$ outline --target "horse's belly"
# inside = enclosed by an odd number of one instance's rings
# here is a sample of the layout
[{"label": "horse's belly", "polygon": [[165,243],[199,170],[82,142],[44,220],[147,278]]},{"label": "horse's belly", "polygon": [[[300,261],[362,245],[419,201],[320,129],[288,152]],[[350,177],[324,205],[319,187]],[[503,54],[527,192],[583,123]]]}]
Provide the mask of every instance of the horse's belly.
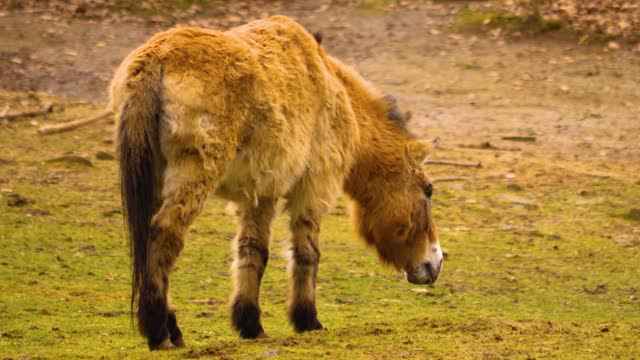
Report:
[{"label": "horse's belly", "polygon": [[220,183],[216,189],[216,195],[231,201],[242,203],[255,203],[260,198],[266,198],[277,199],[283,197],[303,174],[306,168],[306,150],[290,153],[277,148],[270,151],[247,150],[240,151],[229,164]]}]

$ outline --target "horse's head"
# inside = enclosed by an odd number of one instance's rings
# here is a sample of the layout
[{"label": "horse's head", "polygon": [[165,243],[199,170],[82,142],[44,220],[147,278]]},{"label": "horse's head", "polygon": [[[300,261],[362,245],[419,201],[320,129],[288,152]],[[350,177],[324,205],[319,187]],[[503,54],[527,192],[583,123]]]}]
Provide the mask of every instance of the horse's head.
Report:
[{"label": "horse's head", "polygon": [[415,284],[430,284],[436,281],[443,264],[443,257],[432,215],[432,202],[433,186],[426,175],[423,163],[429,152],[437,144],[437,139],[430,144],[412,140],[406,144],[406,171],[381,180],[377,186],[378,190],[368,207],[355,205],[355,218],[359,231],[369,244],[374,245],[382,261],[391,264],[398,269],[404,270],[408,281]]}]

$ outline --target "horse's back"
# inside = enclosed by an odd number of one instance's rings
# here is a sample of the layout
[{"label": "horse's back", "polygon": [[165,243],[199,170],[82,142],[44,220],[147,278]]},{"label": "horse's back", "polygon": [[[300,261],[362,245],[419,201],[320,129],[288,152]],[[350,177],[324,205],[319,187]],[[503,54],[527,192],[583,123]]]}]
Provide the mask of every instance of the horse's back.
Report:
[{"label": "horse's back", "polygon": [[[225,141],[228,145],[226,151],[234,151],[235,155],[223,171],[223,177],[217,186],[217,194],[234,201],[253,201],[259,197],[282,197],[306,173],[319,164],[324,167],[343,164],[349,150],[344,148],[356,131],[355,119],[349,117],[344,89],[327,64],[327,58],[320,46],[304,28],[288,17],[275,16],[223,32],[198,28],[173,29],[159,34],[131,54],[118,71],[122,78],[137,76],[132,66],[141,62],[139,58],[155,58],[154,66],[162,67],[162,94],[164,109],[159,129],[163,153],[170,164],[172,154],[185,153],[181,147],[195,149],[190,145]],[[124,88],[124,79],[119,83],[117,74],[112,88]],[[203,159],[205,169],[207,160]]]}]

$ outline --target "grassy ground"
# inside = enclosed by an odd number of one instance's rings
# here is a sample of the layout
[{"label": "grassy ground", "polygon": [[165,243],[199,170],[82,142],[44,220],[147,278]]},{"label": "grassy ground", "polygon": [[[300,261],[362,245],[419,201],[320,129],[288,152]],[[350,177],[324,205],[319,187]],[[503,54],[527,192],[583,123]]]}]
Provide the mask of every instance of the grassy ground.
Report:
[{"label": "grassy ground", "polygon": [[[287,237],[285,215],[276,222],[271,249],[272,253],[262,290],[263,320],[269,339],[242,341],[230,329],[228,311],[230,251],[229,241],[235,230],[234,219],[225,212],[225,204],[212,198],[193,228],[172,281],[172,293],[188,346],[185,350],[163,353],[162,358],[254,358],[278,356],[284,358],[633,358],[640,356],[640,256],[638,203],[640,186],[635,174],[611,171],[612,176],[594,176],[590,165],[573,162],[551,162],[535,157],[521,159],[497,158],[491,154],[483,158],[484,168],[465,170],[433,168],[434,178],[453,172],[473,177],[473,181],[437,183],[435,216],[448,257],[440,280],[433,288],[410,285],[400,275],[379,265],[375,257],[353,234],[348,216],[348,204],[342,200],[322,226],[323,257],[318,282],[318,311],[329,330],[296,336],[286,321],[285,309],[286,290],[284,249]],[[97,151],[111,152],[111,126],[103,122],[76,131],[47,137],[35,135],[35,127],[27,120],[1,130],[2,158],[0,165],[0,244],[0,353],[3,358],[155,358],[159,355],[148,353],[144,341],[132,329],[129,314],[129,263],[120,210],[115,161],[96,159]],[[64,106],[66,111],[35,119],[40,123],[93,112],[92,106],[46,97]],[[1,93],[2,100],[28,106],[33,97],[22,93]],[[67,155],[79,156],[91,162],[91,166],[71,160],[52,162],[47,160]],[[495,176],[495,171],[505,164],[518,178]],[[444,149],[446,155],[463,155],[464,149]]]},{"label": "grassy ground", "polygon": [[[463,9],[479,2],[451,1],[424,2],[418,10],[377,11],[395,1],[359,1],[353,9],[334,1],[268,2],[228,2],[224,17],[189,15],[189,24],[223,29],[273,12],[293,15],[312,31],[323,30],[326,51],[350,63],[384,92],[396,95],[403,110],[413,111],[412,129],[421,139],[441,135],[443,142],[433,158],[482,162],[481,168],[456,168],[433,165],[430,170],[435,183],[435,219],[448,257],[439,281],[431,288],[407,284],[402,275],[383,267],[351,230],[348,204],[343,198],[323,224],[321,238],[323,252],[318,281],[318,317],[329,330],[296,336],[286,321],[286,289],[284,249],[288,238],[285,214],[275,223],[270,258],[262,289],[263,323],[270,338],[252,341],[240,340],[229,325],[231,240],[236,222],[225,210],[226,204],[212,198],[192,229],[172,280],[173,298],[188,347],[183,350],[151,355],[131,324],[129,313],[129,260],[121,213],[115,161],[103,158],[113,155],[112,124],[102,121],[70,132],[47,136],[36,135],[37,126],[92,114],[102,106],[106,86],[114,68],[127,52],[166,25],[135,22],[135,16],[67,19],[64,14],[0,13],[0,90],[0,104],[0,113],[8,104],[10,112],[37,109],[44,102],[54,102],[54,113],[0,125],[0,247],[0,359],[109,358],[433,358],[640,359],[640,151],[637,140],[640,136],[640,69],[637,54],[622,43],[620,49],[561,37],[505,37],[502,30],[516,19],[478,14]],[[488,33],[455,31],[467,23],[487,28]],[[534,142],[503,141],[505,135],[534,136]],[[55,95],[18,91],[26,89],[46,90]]]}]

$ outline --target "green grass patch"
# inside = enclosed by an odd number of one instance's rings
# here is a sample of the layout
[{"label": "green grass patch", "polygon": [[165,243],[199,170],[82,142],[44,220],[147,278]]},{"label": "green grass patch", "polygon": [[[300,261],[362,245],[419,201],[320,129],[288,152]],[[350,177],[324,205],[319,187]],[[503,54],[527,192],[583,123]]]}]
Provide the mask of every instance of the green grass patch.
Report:
[{"label": "green grass patch", "polygon": [[365,8],[384,8],[393,5],[397,4],[397,0],[359,0],[357,4],[358,7]]},{"label": "green grass patch", "polygon": [[473,61],[469,62],[459,63],[457,63],[457,66],[465,70],[478,70],[482,68],[477,62]]},{"label": "green grass patch", "polygon": [[195,5],[204,8],[213,6],[221,2],[214,0],[165,0],[169,7],[176,7],[185,10]]},{"label": "green grass patch", "polygon": [[518,15],[500,11],[484,11],[480,12],[467,8],[463,8],[458,14],[454,24],[455,29],[461,31],[473,31],[500,28],[510,32],[523,31],[534,33],[556,31],[565,29],[567,24],[559,20],[547,20],[535,14],[522,15]]},{"label": "green grass patch", "polygon": [[130,13],[150,16],[157,15],[171,15],[177,11],[184,11],[189,9],[193,6],[197,6],[203,11],[211,12],[213,10],[219,10],[223,3],[219,0],[171,0],[149,1],[125,0],[118,0],[120,1],[111,2],[104,4],[104,6],[114,11],[125,11]]}]

